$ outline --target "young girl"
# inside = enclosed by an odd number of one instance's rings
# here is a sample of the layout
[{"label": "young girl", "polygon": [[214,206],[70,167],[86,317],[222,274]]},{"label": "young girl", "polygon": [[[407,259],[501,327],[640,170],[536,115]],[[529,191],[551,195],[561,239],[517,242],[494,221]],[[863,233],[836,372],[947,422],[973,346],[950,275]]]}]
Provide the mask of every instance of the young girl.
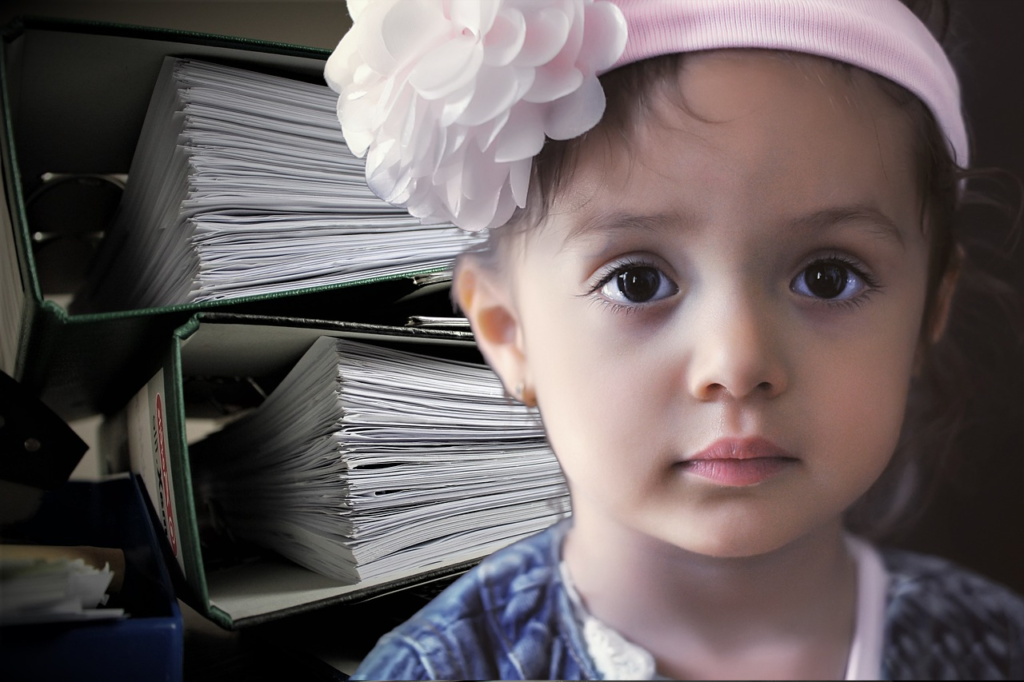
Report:
[{"label": "young girl", "polygon": [[486,358],[518,401],[537,408],[572,492],[572,518],[489,557],[404,625],[382,638],[355,675],[364,678],[1019,678],[1024,676],[1024,601],[1006,590],[938,559],[874,547],[849,533],[843,518],[888,490],[900,493],[905,458],[897,452],[911,386],[927,367],[930,346],[942,336],[962,261],[949,224],[959,189],[954,171],[969,160],[955,72],[923,22],[899,0],[441,0],[350,2],[355,25],[326,65],[346,139],[357,154],[367,154],[367,179],[378,194],[427,220],[451,220],[467,229],[490,228],[486,246],[460,259],[454,290]]}]

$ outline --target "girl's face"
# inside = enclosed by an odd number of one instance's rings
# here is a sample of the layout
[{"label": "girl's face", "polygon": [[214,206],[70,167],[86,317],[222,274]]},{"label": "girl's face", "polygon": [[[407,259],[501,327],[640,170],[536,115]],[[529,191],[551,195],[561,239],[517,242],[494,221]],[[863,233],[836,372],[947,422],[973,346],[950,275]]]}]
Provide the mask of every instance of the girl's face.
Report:
[{"label": "girl's face", "polygon": [[[924,309],[928,247],[920,226],[909,122],[864,73],[842,71],[821,60],[748,51],[719,51],[691,56],[679,79],[690,114],[663,97],[657,111],[645,113],[630,145],[594,139],[585,145],[572,185],[556,202],[545,224],[525,238],[508,283],[511,356],[482,344],[489,357],[516,357],[494,363],[509,386],[522,379],[534,391],[550,440],[570,483],[575,514],[597,522],[618,524],[684,549],[712,556],[747,556],[771,551],[832,523],[874,482],[890,459],[900,430]],[[727,459],[707,460],[709,449]]]}]

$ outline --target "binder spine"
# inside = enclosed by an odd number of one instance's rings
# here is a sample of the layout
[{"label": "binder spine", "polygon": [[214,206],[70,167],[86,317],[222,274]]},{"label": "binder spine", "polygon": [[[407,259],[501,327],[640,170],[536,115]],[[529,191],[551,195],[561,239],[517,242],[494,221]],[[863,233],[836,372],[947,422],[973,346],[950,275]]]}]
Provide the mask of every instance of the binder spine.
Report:
[{"label": "binder spine", "polygon": [[33,256],[22,194],[20,171],[14,142],[13,115],[9,90],[8,67],[6,55],[7,44],[23,32],[21,22],[14,22],[4,30],[3,47],[0,51],[0,112],[4,126],[0,134],[0,167],[4,176],[2,192],[13,238],[16,263],[8,263],[18,268],[20,275],[22,308],[13,376],[29,390],[37,395],[42,391],[43,378],[26,374],[31,367],[40,367],[46,362],[47,350],[51,338],[48,333],[54,325],[50,313],[41,309],[42,296]]},{"label": "binder spine", "polygon": [[[178,559],[188,579],[199,593],[204,602],[208,602],[209,598],[195,509],[195,498],[193,493],[191,464],[189,460],[185,420],[183,386],[181,381],[173,380],[165,384],[167,455],[173,464],[170,473],[174,502],[173,517],[176,527],[179,554]],[[182,377],[181,341],[176,334],[170,351],[167,366],[171,377]],[[198,323],[192,322],[189,326],[193,327]]]}]

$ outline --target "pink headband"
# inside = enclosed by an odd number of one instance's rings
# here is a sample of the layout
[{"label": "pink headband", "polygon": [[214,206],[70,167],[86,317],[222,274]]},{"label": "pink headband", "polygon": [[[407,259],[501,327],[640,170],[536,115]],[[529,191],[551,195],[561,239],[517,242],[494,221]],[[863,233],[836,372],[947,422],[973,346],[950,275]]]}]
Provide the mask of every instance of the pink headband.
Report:
[{"label": "pink headband", "polygon": [[662,54],[725,48],[762,48],[807,53],[854,65],[892,80],[916,95],[929,107],[946,136],[956,163],[967,165],[969,152],[956,75],[944,52],[927,28],[898,0],[348,0],[354,25],[328,60],[324,76],[339,96],[338,111],[346,141],[355,155],[367,157],[366,178],[371,188],[383,199],[428,222],[450,221],[470,231],[502,225],[525,201],[533,159],[546,139],[572,139],[596,125],[604,111],[605,98],[597,76],[616,67]]}]

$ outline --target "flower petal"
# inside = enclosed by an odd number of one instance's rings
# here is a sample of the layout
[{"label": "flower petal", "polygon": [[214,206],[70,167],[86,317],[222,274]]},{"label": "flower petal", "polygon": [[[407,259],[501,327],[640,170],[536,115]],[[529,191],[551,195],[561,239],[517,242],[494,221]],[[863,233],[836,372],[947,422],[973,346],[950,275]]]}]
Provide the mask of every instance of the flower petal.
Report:
[{"label": "flower petal", "polygon": [[353,22],[358,21],[364,9],[370,4],[370,0],[347,0],[347,7],[349,14],[353,21]]},{"label": "flower petal", "polygon": [[484,227],[486,229],[492,229],[505,224],[512,216],[516,208],[516,203],[507,184],[502,187],[497,206],[491,219]]},{"label": "flower petal", "polygon": [[532,167],[532,158],[528,158],[513,162],[510,168],[510,184],[513,197],[517,206],[525,208]]},{"label": "flower petal", "polygon": [[[375,110],[377,126],[377,134],[383,140],[401,136],[408,111],[412,106],[417,97],[411,87],[403,87],[398,93],[393,105],[388,107],[386,111]],[[374,93],[376,96],[372,98],[380,102],[380,94]]]},{"label": "flower petal", "polygon": [[493,0],[449,0],[450,6],[450,15],[453,22],[460,26],[468,28],[477,36],[483,36],[491,29],[500,8],[500,3]]},{"label": "flower petal", "polygon": [[468,137],[468,130],[462,126],[453,126],[448,129],[445,154],[446,157],[451,157],[457,153],[462,147]]},{"label": "flower petal", "polygon": [[526,94],[531,88],[536,77],[536,69],[531,67],[522,68],[518,67],[511,67],[515,74],[518,88],[515,99],[516,102],[522,100]]},{"label": "flower petal", "polygon": [[367,64],[361,64],[352,71],[352,84],[364,87],[374,84],[378,79],[375,72]]},{"label": "flower petal", "polygon": [[526,12],[527,27],[523,46],[515,60],[515,64],[519,66],[539,66],[548,62],[560,52],[568,36],[571,24],[569,18],[561,11],[555,8],[546,8],[539,10]]},{"label": "flower petal", "polygon": [[574,66],[564,70],[556,66],[547,65],[537,69],[533,85],[523,98],[524,101],[536,103],[546,103],[568,95],[580,87],[584,79],[583,73]]},{"label": "flower petal", "polygon": [[457,171],[453,173],[447,181],[444,187],[444,195],[446,198],[446,207],[456,216],[459,212],[463,198],[462,189],[462,178],[464,171],[464,165],[461,161],[454,165],[457,167]]},{"label": "flower petal", "polygon": [[373,127],[375,119],[372,113],[372,107],[360,102],[349,102],[343,107],[339,99],[339,117],[346,142],[353,154],[358,157],[363,157],[366,153],[368,148],[375,138]]},{"label": "flower petal", "polygon": [[393,170],[392,165],[386,162],[397,155],[395,142],[393,139],[381,144],[374,145],[367,154],[366,169],[366,178],[372,189],[377,192],[374,188],[374,183],[378,186],[383,194],[389,193],[393,183],[392,176],[389,175],[389,171]]},{"label": "flower petal", "polygon": [[419,133],[417,123],[422,121],[424,111],[429,108],[429,103],[417,98],[412,98],[409,106],[406,110],[406,114],[401,133],[400,143],[403,148],[409,146],[412,142],[414,136]]},{"label": "flower petal", "polygon": [[510,109],[505,109],[489,122],[477,127],[475,131],[478,148],[483,151],[489,148],[510,118]]},{"label": "flower petal", "polygon": [[352,58],[358,56],[356,42],[352,37],[353,33],[348,33],[339,43],[326,62],[324,70],[324,77],[326,82],[331,89],[340,94],[353,80],[355,70],[361,65]]},{"label": "flower petal", "polygon": [[558,140],[571,139],[594,127],[599,121],[604,112],[606,104],[605,94],[597,77],[592,75],[586,78],[579,89],[554,103],[547,108],[544,127],[545,132],[550,138]]},{"label": "flower petal", "polygon": [[500,195],[496,190],[493,195],[477,199],[463,198],[456,216],[459,225],[469,231],[478,231],[487,227],[494,218]]},{"label": "flower petal", "polygon": [[615,64],[624,50],[627,38],[627,24],[621,10],[610,2],[596,2],[585,6],[585,27],[584,42],[578,57],[578,63],[590,65],[591,73],[601,74]]},{"label": "flower petal", "polygon": [[439,120],[440,127],[446,128],[454,123],[462,114],[473,98],[474,90],[474,84],[470,83],[463,87],[463,89],[457,92],[451,93],[444,99],[442,111]]},{"label": "flower petal", "polygon": [[[433,174],[432,180],[434,185],[448,184],[456,177],[460,177],[463,170],[464,150],[465,145],[460,144],[456,145],[452,144],[453,136],[449,135],[446,144],[446,153],[442,162],[437,168]],[[455,211],[454,204],[448,201],[448,205]],[[458,185],[461,187],[461,178]]]},{"label": "flower petal", "polygon": [[397,64],[423,52],[432,44],[437,44],[444,40],[449,30],[449,25],[439,7],[419,2],[403,2],[384,17],[381,26],[382,39],[388,51]]},{"label": "flower petal", "polygon": [[525,41],[526,33],[526,20],[522,13],[513,8],[506,8],[496,17],[493,27],[486,35],[484,41],[485,52],[484,63],[493,66],[505,66],[511,63],[519,53]]},{"label": "flower petal", "polygon": [[445,127],[441,127],[433,143],[433,157],[431,163],[432,174],[436,175],[438,169],[443,162],[446,149],[449,129]]},{"label": "flower petal", "polygon": [[381,26],[389,11],[396,9],[394,0],[375,0],[367,5],[360,13],[360,31],[352,31],[358,53],[368,66],[378,73],[385,74],[390,73],[395,67],[395,62],[384,41]]},{"label": "flower petal", "polygon": [[525,103],[519,103],[512,109],[509,120],[495,142],[494,153],[495,161],[501,163],[530,159],[540,151],[544,143],[544,114],[541,106]]},{"label": "flower petal", "polygon": [[506,68],[489,67],[483,66],[481,70],[472,100],[462,115],[457,119],[458,123],[468,126],[475,126],[491,120],[500,112],[511,108],[518,90],[514,70]]},{"label": "flower petal", "polygon": [[576,66],[579,53],[584,40],[584,21],[585,15],[583,11],[573,13],[571,18],[570,29],[567,35],[564,45],[557,55],[550,61],[553,63],[563,64],[567,66]]},{"label": "flower petal", "polygon": [[424,54],[410,74],[409,82],[424,99],[438,99],[458,90],[468,83],[477,75],[483,59],[483,46],[471,36],[459,36],[442,44]]},{"label": "flower petal", "polygon": [[469,145],[466,150],[465,161],[474,172],[463,174],[462,191],[465,197],[476,200],[493,200],[496,205],[498,191],[508,176],[508,164],[495,163],[492,154],[480,151],[475,145]]}]

